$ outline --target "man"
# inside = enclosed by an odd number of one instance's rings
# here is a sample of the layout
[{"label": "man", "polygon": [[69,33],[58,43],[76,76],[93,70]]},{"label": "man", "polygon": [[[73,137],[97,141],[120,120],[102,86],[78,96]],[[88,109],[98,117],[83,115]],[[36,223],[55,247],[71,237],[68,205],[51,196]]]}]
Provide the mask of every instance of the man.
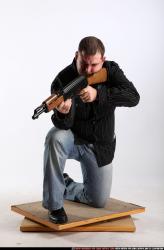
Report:
[{"label": "man", "polygon": [[[88,76],[99,71],[104,66],[108,72],[108,78],[106,82],[99,84],[88,86],[80,91],[77,95],[72,98],[62,102],[54,111],[52,118],[54,126],[47,135],[45,143],[44,160],[43,206],[45,208],[49,210],[49,219],[55,223],[65,223],[69,220],[63,206],[63,200],[66,199],[87,204],[94,207],[104,207],[110,195],[112,180],[112,161],[114,156],[116,141],[114,126],[114,116],[115,108],[121,106],[131,107],[137,105],[140,97],[135,87],[126,77],[115,61],[106,61],[104,56],[105,50],[104,46],[101,40],[95,37],[91,36],[82,39],[79,44],[78,50],[75,54],[73,62],[59,73],[54,80],[51,86],[51,93],[52,93],[63,87],[78,76],[83,75]],[[74,159],[80,162],[83,178],[83,183],[77,183],[67,175],[64,171],[65,164],[67,159]]]}]

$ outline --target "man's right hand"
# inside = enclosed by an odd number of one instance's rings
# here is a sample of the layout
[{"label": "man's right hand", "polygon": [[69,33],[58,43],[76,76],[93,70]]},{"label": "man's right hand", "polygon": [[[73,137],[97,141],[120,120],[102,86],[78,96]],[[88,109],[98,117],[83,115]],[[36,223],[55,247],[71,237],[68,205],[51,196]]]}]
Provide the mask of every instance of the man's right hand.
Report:
[{"label": "man's right hand", "polygon": [[68,100],[64,101],[57,107],[56,108],[59,112],[64,114],[68,114],[72,105],[72,99],[66,99]]}]

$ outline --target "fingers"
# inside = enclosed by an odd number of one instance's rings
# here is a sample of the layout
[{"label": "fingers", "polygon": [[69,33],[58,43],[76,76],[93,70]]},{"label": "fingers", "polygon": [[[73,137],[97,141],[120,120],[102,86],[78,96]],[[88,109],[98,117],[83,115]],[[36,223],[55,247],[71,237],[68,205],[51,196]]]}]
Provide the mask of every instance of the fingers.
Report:
[{"label": "fingers", "polygon": [[87,86],[87,87],[82,90],[81,90],[79,94],[82,101],[85,102],[93,102],[96,98],[97,94],[97,90],[90,86]]},{"label": "fingers", "polygon": [[90,94],[89,93],[88,88],[85,88],[81,90],[79,94],[80,97],[83,102],[88,102],[90,98]]},{"label": "fingers", "polygon": [[87,92],[82,94],[81,93],[80,97],[83,102],[88,102],[90,99],[89,94]]},{"label": "fingers", "polygon": [[72,100],[70,99],[67,100],[62,102],[56,109],[60,112],[64,114],[70,113],[69,112],[72,104]]},{"label": "fingers", "polygon": [[60,112],[64,114],[67,114],[69,112],[69,108],[65,105],[64,106],[64,102],[60,104],[56,109]]}]

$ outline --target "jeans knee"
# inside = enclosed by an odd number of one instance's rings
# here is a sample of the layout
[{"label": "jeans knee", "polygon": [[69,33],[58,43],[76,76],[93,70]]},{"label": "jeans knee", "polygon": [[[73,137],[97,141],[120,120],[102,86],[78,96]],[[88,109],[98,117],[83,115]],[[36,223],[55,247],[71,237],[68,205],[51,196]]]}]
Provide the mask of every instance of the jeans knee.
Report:
[{"label": "jeans knee", "polygon": [[48,150],[48,152],[51,152],[51,150],[61,156],[61,155],[66,157],[66,156],[68,157],[73,148],[74,144],[74,138],[72,132],[69,130],[63,130],[55,128],[52,128],[48,133],[45,142],[45,150]]},{"label": "jeans knee", "polygon": [[[48,133],[46,137],[45,143],[48,144],[46,143],[50,144],[49,143],[51,144],[52,143],[58,143],[62,144],[67,142],[68,141],[70,141],[70,137],[69,132],[68,130],[64,130],[58,129],[54,127],[54,128],[51,129]],[[69,140],[68,139],[69,136]]]}]

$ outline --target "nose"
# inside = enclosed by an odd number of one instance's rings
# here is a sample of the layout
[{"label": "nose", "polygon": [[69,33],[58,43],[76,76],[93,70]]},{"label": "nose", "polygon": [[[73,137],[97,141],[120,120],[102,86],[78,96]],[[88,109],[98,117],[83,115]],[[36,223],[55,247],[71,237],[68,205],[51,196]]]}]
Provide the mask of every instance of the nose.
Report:
[{"label": "nose", "polygon": [[86,66],[86,72],[87,74],[91,74],[92,72],[92,67],[93,66],[90,65]]}]

